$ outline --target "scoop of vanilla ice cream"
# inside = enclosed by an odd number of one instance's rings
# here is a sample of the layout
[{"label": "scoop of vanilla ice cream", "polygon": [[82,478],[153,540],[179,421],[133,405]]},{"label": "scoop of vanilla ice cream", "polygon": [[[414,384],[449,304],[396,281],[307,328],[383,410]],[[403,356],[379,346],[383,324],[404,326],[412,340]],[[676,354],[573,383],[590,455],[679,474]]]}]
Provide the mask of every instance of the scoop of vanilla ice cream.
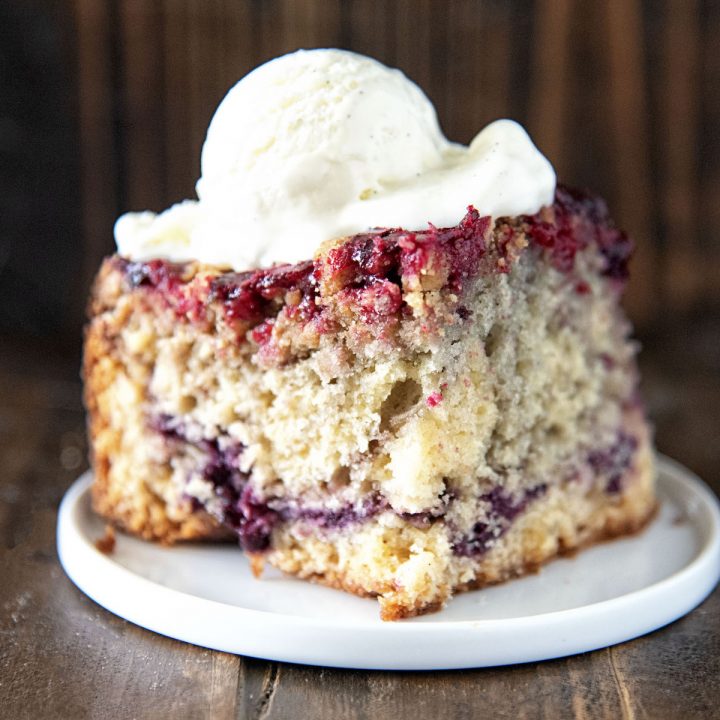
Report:
[{"label": "scoop of vanilla ice cream", "polygon": [[422,91],[399,71],[366,57],[342,50],[302,50],[265,63],[235,85],[220,104],[210,124],[200,160],[202,173],[197,185],[198,200],[182,202],[157,216],[151,213],[126,213],[114,227],[119,253],[139,260],[157,256],[177,261],[193,259],[243,270],[280,262],[294,262],[310,258],[323,241],[377,227],[424,228],[429,221],[436,225],[456,224],[469,204],[488,215],[532,213],[553,200],[555,173],[521,127],[511,121],[497,121],[483,130],[469,147],[448,142],[441,131],[433,105]]},{"label": "scoop of vanilla ice cream", "polygon": [[201,201],[225,203],[238,198],[263,215],[275,211],[279,202],[293,202],[295,212],[324,213],[329,206],[339,207],[382,191],[385,184],[402,182],[441,164],[449,145],[440,129],[434,108],[424,93],[398,70],[391,69],[374,60],[353,53],[336,50],[298,51],[266,63],[241,80],[220,104],[210,125],[202,152],[202,176],[196,188]]}]

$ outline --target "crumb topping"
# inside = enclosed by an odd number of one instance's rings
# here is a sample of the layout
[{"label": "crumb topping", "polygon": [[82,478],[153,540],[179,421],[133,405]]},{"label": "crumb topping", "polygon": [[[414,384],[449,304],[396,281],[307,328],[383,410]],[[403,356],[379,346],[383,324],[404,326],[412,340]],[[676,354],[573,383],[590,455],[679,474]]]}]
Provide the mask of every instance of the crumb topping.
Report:
[{"label": "crumb topping", "polygon": [[[134,263],[118,256],[111,260],[120,269],[128,288],[152,293],[173,309],[178,319],[203,325],[224,324],[239,342],[250,342],[257,347],[260,364],[280,365],[319,347],[324,335],[350,329],[356,345],[372,341],[394,343],[401,320],[417,318],[420,335],[442,334],[442,326],[466,320],[471,312],[462,304],[463,289],[475,276],[508,273],[528,248],[547,254],[551,264],[559,271],[572,276],[578,252],[595,244],[603,261],[599,273],[621,288],[628,276],[628,261],[633,247],[630,239],[612,224],[603,199],[559,186],[554,203],[533,216],[493,219],[481,216],[472,206],[457,226],[412,232],[401,229],[384,229],[356,235],[324,246],[316,259],[240,273],[189,263],[172,263],[161,259]],[[574,284],[576,294],[586,294],[590,288],[585,280],[575,279]]]}]

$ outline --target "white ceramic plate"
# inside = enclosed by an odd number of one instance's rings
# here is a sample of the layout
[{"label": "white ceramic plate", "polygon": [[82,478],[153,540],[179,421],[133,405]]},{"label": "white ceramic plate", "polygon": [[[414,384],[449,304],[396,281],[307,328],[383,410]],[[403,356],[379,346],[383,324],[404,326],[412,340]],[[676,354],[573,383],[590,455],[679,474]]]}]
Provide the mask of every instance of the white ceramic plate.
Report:
[{"label": "white ceramic plate", "polygon": [[61,505],[58,524],[58,547],[61,563],[74,583],[100,605],[133,623],[162,634],[205,647],[274,660],[349,668],[424,670],[492,666],[556,658],[608,646],[650,632],[688,613],[710,593],[720,577],[720,512],[717,498],[700,480],[676,462],[660,458],[658,486],[662,504],[658,518],[640,535],[595,546],[569,559],[559,559],[545,566],[539,574],[455,597],[440,613],[395,623],[381,623],[376,602],[267,572],[260,581],[252,578],[246,558],[232,545],[189,545],[166,548],[119,534],[114,554],[106,557],[93,545],[104,533],[104,523],[90,511],[90,474],[85,474],[69,489]]}]

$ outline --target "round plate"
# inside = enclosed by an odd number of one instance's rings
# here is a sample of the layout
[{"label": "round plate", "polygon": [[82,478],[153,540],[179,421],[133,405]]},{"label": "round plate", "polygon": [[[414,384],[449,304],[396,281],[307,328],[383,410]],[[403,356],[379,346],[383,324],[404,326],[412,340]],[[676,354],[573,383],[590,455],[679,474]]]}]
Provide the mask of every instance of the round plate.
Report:
[{"label": "round plate", "polygon": [[392,624],[379,621],[377,602],[268,572],[255,581],[243,554],[233,545],[182,545],[168,548],[119,534],[114,552],[108,556],[98,551],[93,543],[104,535],[104,522],[91,512],[89,492],[92,477],[86,473],[69,489],[61,505],[58,524],[58,547],[61,563],[74,583],[100,605],[137,625],[174,638],[213,649],[281,661],[349,668],[423,670],[493,666],[556,658],[608,646],[650,632],[688,613],[710,593],[720,577],[720,512],[717,498],[699,479],[677,463],[661,458],[658,463],[659,515],[642,534],[588,548],[575,557],[555,560],[535,575],[455,597],[442,612]]}]

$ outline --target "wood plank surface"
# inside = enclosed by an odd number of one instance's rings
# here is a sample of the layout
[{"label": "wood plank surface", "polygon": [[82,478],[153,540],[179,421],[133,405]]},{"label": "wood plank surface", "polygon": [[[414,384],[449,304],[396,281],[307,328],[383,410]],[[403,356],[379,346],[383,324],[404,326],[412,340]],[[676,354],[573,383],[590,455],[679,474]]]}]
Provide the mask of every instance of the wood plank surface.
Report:
[{"label": "wood plank surface", "polygon": [[[370,54],[403,70],[427,92],[449,137],[467,143],[486,122],[507,115],[523,123],[566,183],[603,194],[617,223],[635,235],[638,246],[627,307],[637,326],[650,331],[667,321],[720,306],[720,64],[720,3],[703,0],[622,1],[518,0],[398,0],[392,4],[371,0],[31,0],[0,4],[1,123],[0,216],[0,328],[70,341],[68,330],[79,328],[87,290],[101,257],[113,251],[112,227],[120,211],[163,208],[194,195],[206,126],[225,91],[259,63],[297,48],[338,46]],[[34,303],[26,303],[28,284],[33,286]]]},{"label": "wood plank surface", "polygon": [[657,254],[653,234],[653,228],[649,141],[650,121],[647,110],[647,77],[645,69],[645,47],[642,41],[643,31],[642,4],[640,0],[612,0],[604,3],[605,39],[607,58],[600,56],[599,61],[607,60],[609,74],[608,100],[611,141],[608,149],[613,159],[614,181],[616,201],[615,212],[635,241],[635,266],[644,269],[634,275],[634,281],[628,288],[624,301],[637,323],[648,322],[658,293],[658,273],[645,270],[657,267]]},{"label": "wood plank surface", "polygon": [[[106,612],[74,587],[58,564],[55,543],[56,509],[65,490],[85,467],[84,424],[76,359],[60,357],[42,349],[7,342],[0,344],[0,628],[0,718],[33,720],[37,718],[187,719],[208,718],[323,719],[358,718],[516,718],[699,719],[717,718],[720,699],[720,592],[716,590],[704,604],[683,619],[645,637],[609,649],[548,662],[481,670],[412,673],[370,672],[298,666],[239,657],[194,647],[143,630]],[[658,448],[688,465],[720,491],[720,448],[716,442],[720,399],[720,323],[709,322],[686,333],[647,339],[642,361],[645,395],[656,426]]]},{"label": "wood plank surface", "polygon": [[635,323],[651,330],[669,315],[676,317],[720,301],[720,244],[716,231],[720,202],[720,145],[717,141],[720,13],[714,3],[667,1],[657,3],[553,0],[498,2],[491,0],[423,0],[386,3],[375,0],[211,0],[161,0],[157,2],[73,0],[77,22],[83,199],[88,268],[96,267],[101,255],[112,247],[110,229],[119,209],[159,209],[193,195],[207,123],[228,88],[259,63],[298,48],[338,46],[365,53],[401,69],[427,92],[449,137],[466,143],[490,120],[509,115],[527,126],[566,184],[592,188],[607,198],[616,221],[636,239],[635,274],[625,302]]}]

